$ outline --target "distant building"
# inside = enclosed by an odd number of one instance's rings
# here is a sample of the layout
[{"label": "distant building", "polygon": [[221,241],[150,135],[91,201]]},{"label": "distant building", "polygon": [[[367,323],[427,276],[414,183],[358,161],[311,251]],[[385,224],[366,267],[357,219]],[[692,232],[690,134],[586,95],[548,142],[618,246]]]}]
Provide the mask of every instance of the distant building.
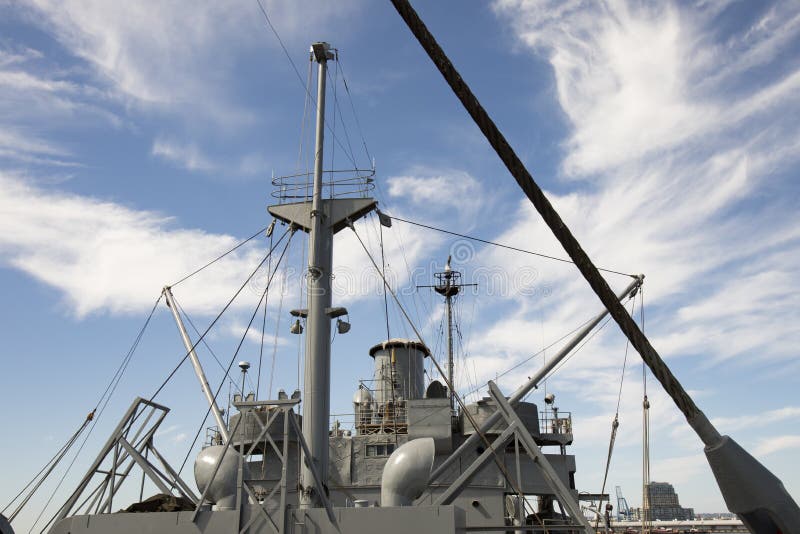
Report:
[{"label": "distant building", "polygon": [[693,508],[684,508],[680,506],[678,496],[671,484],[664,482],[651,482],[648,486],[650,517],[651,520],[694,520],[694,512]]}]

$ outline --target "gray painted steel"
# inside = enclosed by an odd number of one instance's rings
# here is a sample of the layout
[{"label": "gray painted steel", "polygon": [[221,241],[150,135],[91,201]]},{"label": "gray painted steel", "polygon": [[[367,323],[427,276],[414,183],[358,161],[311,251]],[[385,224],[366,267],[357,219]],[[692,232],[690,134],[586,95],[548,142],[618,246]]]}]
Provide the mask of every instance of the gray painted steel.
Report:
[{"label": "gray painted steel", "polygon": [[[322,509],[294,509],[288,518],[289,532],[323,534],[369,533],[379,532],[383,534],[406,534],[410,532],[464,532],[464,513],[454,506],[416,506],[405,508],[337,508],[333,510],[335,523],[330,520]],[[132,534],[153,533],[195,534],[199,532],[226,534],[238,532],[237,524],[249,525],[248,532],[255,534],[267,534],[276,532],[260,513],[257,505],[245,505],[240,515],[235,511],[203,511],[198,516],[196,522],[191,521],[192,512],[170,512],[143,514],[121,514],[72,517],[60,523],[52,530],[50,534]]]},{"label": "gray painted steel", "polygon": [[333,57],[327,43],[315,43],[312,47],[312,58],[318,62],[318,74],[314,184],[311,211],[311,226],[309,236],[309,252],[307,286],[308,304],[303,401],[303,434],[308,444],[308,455],[301,464],[301,506],[317,506],[321,505],[320,496],[313,492],[315,475],[311,472],[316,468],[322,487],[327,486],[328,464],[328,430],[330,410],[330,345],[331,323],[325,312],[332,302],[331,287],[333,230],[325,223],[322,208],[322,182],[327,61]]},{"label": "gray painted steel", "polygon": [[14,534],[14,531],[7,519],[4,515],[0,514],[0,534]]},{"label": "gray painted steel", "polygon": [[[225,436],[225,446],[203,451],[200,460],[231,448],[235,454],[213,464],[199,500],[152,445],[156,430],[168,409],[137,398],[60,514],[50,532],[61,534],[127,533],[362,533],[539,531],[535,520],[525,515],[519,494],[539,496],[539,516],[557,521],[551,504],[555,498],[570,515],[559,524],[548,524],[548,531],[591,529],[580,509],[574,484],[575,459],[564,450],[571,440],[541,434],[537,406],[520,401],[609,313],[604,311],[582,329],[560,352],[506,400],[494,383],[489,383],[492,398],[466,406],[476,425],[464,417],[453,423],[449,398],[423,398],[422,360],[431,353],[419,341],[391,340],[369,350],[376,362],[375,381],[390,384],[372,396],[360,389],[354,398],[357,418],[372,421],[352,436],[336,427],[329,433],[331,298],[332,235],[376,207],[376,201],[366,198],[322,199],[322,182],[326,67],[334,57],[326,43],[312,45],[312,57],[318,64],[316,151],[313,196],[304,202],[269,207],[274,217],[309,232],[308,295],[305,372],[302,431],[294,410],[299,398],[234,403],[241,412],[231,420],[231,437]],[[689,422],[705,438],[706,452],[729,507],[744,517],[753,532],[771,532],[778,526],[786,534],[800,534],[800,511],[780,483],[728,437],[721,437],[702,414]],[[113,496],[137,464],[163,493],[177,492],[196,505],[192,512],[113,513]],[[406,418],[402,425],[374,425],[375,417],[391,403],[393,419],[400,413]],[[167,287],[165,292],[194,365],[196,358]],[[140,404],[152,409],[137,428],[132,430]],[[620,300],[638,289],[643,279],[639,276],[618,296]],[[106,480],[85,496],[93,476],[105,474]],[[218,475],[225,491],[218,497],[209,491]],[[210,402],[223,435],[228,432],[211,397]],[[545,454],[539,447],[558,444],[561,454]],[[149,451],[162,463],[161,469],[147,459]],[[478,447],[481,440],[493,440],[490,448]],[[198,378],[208,387],[198,361]],[[99,469],[105,460],[112,459],[109,470]],[[404,411],[396,412],[399,399]]]},{"label": "gray painted steel", "polygon": [[409,441],[395,450],[391,455],[384,466],[381,481],[381,507],[411,506],[427,486],[427,481],[433,466],[435,451],[433,438],[421,438]]},{"label": "gray painted steel", "polygon": [[224,442],[227,442],[230,438],[227,427],[222,417],[222,413],[217,404],[213,393],[209,385],[201,364],[181,318],[173,296],[170,287],[164,287],[163,293],[180,333],[182,340],[187,351],[195,373],[200,383],[202,390],[211,409],[212,416],[217,424],[218,430],[222,436]]},{"label": "gray painted steel", "polygon": [[[511,395],[508,402],[514,407],[526,395],[538,386],[539,382],[563,360],[608,314],[608,310],[604,310],[575,335],[560,351]],[[480,438],[477,432],[466,441],[441,465],[431,474],[431,482],[435,481],[450,464],[456,461],[468,448],[476,446]],[[616,296],[621,300],[641,286],[643,281],[643,276],[640,276]],[[481,431],[484,432],[491,428],[502,416],[498,412],[486,419],[481,427]]]},{"label": "gray painted steel", "polygon": [[717,445],[705,447],[705,453],[729,510],[737,514],[752,532],[763,533],[781,532],[785,534],[800,534],[800,510],[779,479],[728,436],[723,436]]},{"label": "gray painted steel", "polygon": [[407,340],[391,340],[382,344],[380,348],[370,350],[370,354],[374,359],[373,388],[375,392],[374,399],[378,405],[409,399],[419,399],[423,397],[424,391],[424,359],[427,354],[427,349],[420,348],[418,343],[411,343]]},{"label": "gray painted steel", "polygon": [[453,439],[452,420],[449,400],[445,398],[434,398],[432,399],[415,399],[407,401],[408,425],[408,431],[409,439],[431,437],[434,441],[437,454],[451,453],[453,445]]}]

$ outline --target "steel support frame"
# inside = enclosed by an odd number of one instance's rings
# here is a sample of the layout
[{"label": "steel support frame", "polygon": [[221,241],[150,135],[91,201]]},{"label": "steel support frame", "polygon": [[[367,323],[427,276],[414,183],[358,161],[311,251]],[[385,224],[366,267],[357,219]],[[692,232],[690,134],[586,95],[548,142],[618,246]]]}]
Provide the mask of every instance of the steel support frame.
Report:
[{"label": "steel support frame", "polygon": [[[237,498],[237,508],[238,512],[236,530],[240,534],[248,532],[259,518],[263,518],[272,531],[278,534],[287,533],[287,513],[289,442],[290,431],[294,432],[304,454],[303,458],[312,473],[314,489],[318,494],[331,522],[335,525],[336,521],[333,510],[313,462],[309,462],[309,450],[294,411],[295,406],[300,403],[300,399],[281,399],[277,400],[235,402],[234,406],[240,411],[240,416],[235,426],[230,432],[231,439],[225,444],[222,455],[238,440],[240,450],[239,483]],[[279,506],[276,519],[258,501],[252,486],[253,481],[244,478],[243,463],[255,450],[260,442],[265,439],[281,462],[281,478],[270,491],[264,501],[269,501],[279,491]],[[255,420],[260,427],[260,433],[247,450],[244,449],[246,422],[255,410],[264,407],[274,407],[274,411],[263,424],[257,416]],[[269,434],[269,430],[275,423],[279,414],[283,414],[283,437],[282,448],[278,446]],[[207,497],[207,492],[216,476],[221,463],[218,463],[205,490],[198,500],[191,521],[195,522]],[[246,523],[242,524],[244,509],[249,499],[256,503],[256,514],[251,515]]]},{"label": "steel support frame", "polygon": [[494,381],[489,381],[489,391],[497,406],[499,411],[508,424],[509,428],[513,425],[517,428],[516,436],[522,444],[530,457],[540,468],[546,482],[553,491],[562,507],[568,511],[572,520],[578,523],[586,534],[590,534],[594,531],[582,512],[579,504],[569,488],[564,484],[531,435],[525,428],[524,423],[515,411]]},{"label": "steel support frame", "polygon": [[[112,510],[114,496],[128,477],[134,465],[138,465],[160,490],[172,495],[171,487],[176,486],[179,495],[196,503],[197,498],[186,483],[181,479],[152,444],[153,437],[170,410],[165,406],[137,397],[132,403],[75,490],[60,509],[54,520],[61,520],[84,507],[88,503],[87,511],[96,506],[95,513],[106,513]],[[105,475],[100,482],[76,508],[76,505],[97,474]],[[167,474],[160,470],[145,457],[146,450],[152,452],[162,465]],[[100,468],[109,456],[112,456],[112,465],[107,469]]]},{"label": "steel support frame", "polygon": [[450,505],[454,500],[470,482],[491,460],[498,451],[503,453],[508,442],[513,438],[521,442],[527,454],[540,468],[546,483],[554,493],[559,502],[568,512],[570,516],[586,534],[593,533],[591,526],[583,515],[579,504],[569,489],[564,484],[537,444],[512,406],[494,382],[488,382],[490,394],[497,405],[497,412],[508,425],[503,431],[459,476],[445,491],[434,500],[434,505]]},{"label": "steel support frame", "polygon": [[[509,403],[515,407],[529,392],[537,388],[540,381],[544,379],[560,362],[564,360],[581,341],[586,338],[589,334],[608,314],[608,310],[604,310],[592,319],[567,342],[557,354],[553,357],[510,396]],[[495,412],[484,421],[476,432],[471,435],[437,467],[433,470],[428,483],[435,483],[464,452],[475,447],[480,439],[480,435],[486,432],[496,424],[502,417],[499,413]],[[643,282],[643,276],[635,279],[623,290],[616,297],[621,301],[626,297],[634,295],[639,289]]]}]

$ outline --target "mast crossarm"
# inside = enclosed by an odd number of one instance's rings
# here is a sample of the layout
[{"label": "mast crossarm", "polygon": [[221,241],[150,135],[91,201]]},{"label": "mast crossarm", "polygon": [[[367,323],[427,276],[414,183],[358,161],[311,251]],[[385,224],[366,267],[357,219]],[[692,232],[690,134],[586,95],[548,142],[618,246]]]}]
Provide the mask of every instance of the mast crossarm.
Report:
[{"label": "mast crossarm", "polygon": [[[378,202],[371,198],[342,198],[338,199],[320,199],[319,213],[326,226],[336,233],[348,226],[348,219],[352,221],[358,220],[377,208]],[[282,222],[289,224],[293,224],[298,228],[308,233],[312,230],[312,216],[317,214],[313,209],[311,202],[298,202],[268,206],[269,213]]]}]

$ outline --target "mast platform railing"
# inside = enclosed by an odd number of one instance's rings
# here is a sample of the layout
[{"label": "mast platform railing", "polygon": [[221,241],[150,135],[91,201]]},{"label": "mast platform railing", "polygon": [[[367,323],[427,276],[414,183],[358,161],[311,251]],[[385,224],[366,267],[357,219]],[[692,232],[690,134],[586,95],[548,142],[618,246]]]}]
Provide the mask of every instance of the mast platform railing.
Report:
[{"label": "mast platform railing", "polygon": [[[348,169],[323,171],[323,178],[321,186],[321,198],[366,198],[375,188],[374,178],[376,171],[372,169]],[[280,203],[311,201],[313,196],[313,172],[304,172],[272,178],[273,189],[271,197],[278,199]]]}]

